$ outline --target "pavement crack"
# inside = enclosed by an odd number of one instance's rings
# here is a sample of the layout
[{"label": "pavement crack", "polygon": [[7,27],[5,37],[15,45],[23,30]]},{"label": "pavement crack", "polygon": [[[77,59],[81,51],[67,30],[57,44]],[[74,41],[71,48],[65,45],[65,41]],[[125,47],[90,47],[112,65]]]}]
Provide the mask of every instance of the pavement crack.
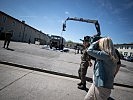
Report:
[{"label": "pavement crack", "polygon": [[12,82],[1,88],[0,91],[1,91],[7,87],[11,85],[17,81],[21,79],[29,74],[34,72],[35,71],[30,71],[32,72],[29,72],[18,78]]}]

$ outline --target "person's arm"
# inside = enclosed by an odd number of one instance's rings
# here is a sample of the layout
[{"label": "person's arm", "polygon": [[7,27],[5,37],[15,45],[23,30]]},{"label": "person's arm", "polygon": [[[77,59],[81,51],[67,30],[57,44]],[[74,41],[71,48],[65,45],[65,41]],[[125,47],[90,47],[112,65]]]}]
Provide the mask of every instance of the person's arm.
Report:
[{"label": "person's arm", "polygon": [[118,60],[116,70],[114,75],[115,77],[118,72],[120,68],[121,64],[119,51],[116,49],[115,50],[115,51],[119,59],[119,62]]},{"label": "person's arm", "polygon": [[118,72],[120,68],[121,64],[117,64],[116,71],[115,69],[114,78]]},{"label": "person's arm", "polygon": [[99,47],[98,46],[99,42],[98,44],[99,41],[95,41],[97,42],[92,43],[88,49],[87,51],[89,55],[97,59],[106,60],[109,58],[109,55],[103,51],[98,50]]},{"label": "person's arm", "polygon": [[91,59],[90,55],[87,54],[87,58],[90,68],[92,65]]}]

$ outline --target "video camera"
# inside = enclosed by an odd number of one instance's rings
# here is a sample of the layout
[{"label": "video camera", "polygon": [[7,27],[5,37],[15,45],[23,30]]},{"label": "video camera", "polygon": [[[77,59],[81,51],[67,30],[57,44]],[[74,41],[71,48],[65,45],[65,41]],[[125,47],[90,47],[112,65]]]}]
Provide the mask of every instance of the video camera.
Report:
[{"label": "video camera", "polygon": [[85,36],[91,38],[89,39],[89,43],[91,43],[91,44],[96,41],[100,39],[101,38],[103,38],[99,35],[97,34],[93,36]]},{"label": "video camera", "polygon": [[103,37],[99,36],[95,35],[96,36],[91,37],[91,43],[92,43],[100,39],[101,38]]}]

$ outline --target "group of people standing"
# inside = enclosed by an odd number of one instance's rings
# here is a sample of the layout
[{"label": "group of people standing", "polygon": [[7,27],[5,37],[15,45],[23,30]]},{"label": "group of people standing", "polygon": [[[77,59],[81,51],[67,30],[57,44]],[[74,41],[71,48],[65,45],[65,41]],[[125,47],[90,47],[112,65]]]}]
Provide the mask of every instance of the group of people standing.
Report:
[{"label": "group of people standing", "polygon": [[111,93],[111,89],[113,89],[113,87],[114,79],[119,69],[121,64],[120,60],[120,56],[118,50],[116,49],[115,48],[111,39],[112,38],[106,37],[102,38],[92,43],[90,43],[90,38],[91,37],[87,36],[85,38],[84,36],[83,44],[84,46],[83,53],[81,57],[81,62],[80,67],[78,71],[79,77],[81,81],[82,82],[78,83],[78,88],[84,90],[86,90],[86,76],[87,70],[89,66],[92,66],[91,59],[92,57],[95,58],[93,69],[93,82],[89,90],[84,99],[85,100],[108,100],[108,97],[109,99]]}]

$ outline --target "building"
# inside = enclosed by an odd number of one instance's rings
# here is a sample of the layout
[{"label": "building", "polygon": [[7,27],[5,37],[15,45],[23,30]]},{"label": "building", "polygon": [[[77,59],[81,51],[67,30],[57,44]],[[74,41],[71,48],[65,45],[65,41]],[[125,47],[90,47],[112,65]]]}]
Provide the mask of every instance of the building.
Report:
[{"label": "building", "polygon": [[66,41],[65,46],[66,48],[75,49],[75,48],[78,43],[72,42],[74,41],[68,40],[70,41]]},{"label": "building", "polygon": [[129,43],[131,44],[116,44],[115,46],[121,54],[125,57],[129,56],[133,57],[133,43]]},{"label": "building", "polygon": [[12,41],[23,42],[27,42],[27,44],[30,40],[31,43],[36,43],[34,42],[39,41],[40,44],[49,44],[50,40],[50,36],[32,27],[25,23],[25,21],[19,21],[18,19],[14,18],[11,16],[1,11],[0,12],[0,38],[2,41],[5,37],[5,32],[11,31],[13,34]]}]

